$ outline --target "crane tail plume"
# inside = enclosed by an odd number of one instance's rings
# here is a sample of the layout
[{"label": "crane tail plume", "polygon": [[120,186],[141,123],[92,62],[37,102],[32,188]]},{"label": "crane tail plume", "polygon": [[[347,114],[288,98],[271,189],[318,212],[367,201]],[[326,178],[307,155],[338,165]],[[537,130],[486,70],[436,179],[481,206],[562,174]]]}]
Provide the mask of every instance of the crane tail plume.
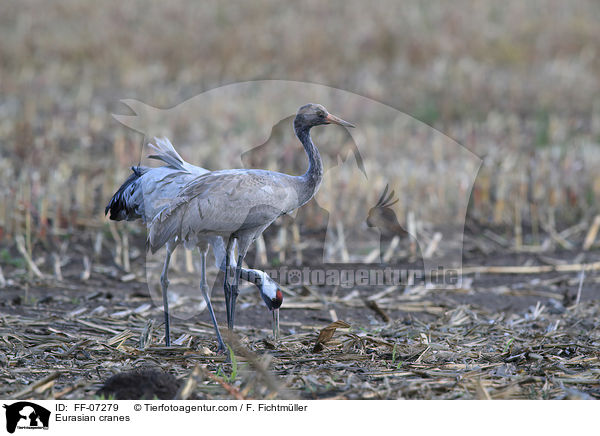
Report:
[{"label": "crane tail plume", "polygon": [[150,169],[145,167],[131,167],[133,172],[126,180],[116,192],[111,199],[105,209],[105,215],[110,212],[110,219],[117,221],[127,220],[129,221],[137,219],[143,216],[143,198],[138,185],[139,179]]},{"label": "crane tail plume", "polygon": [[186,171],[185,165],[186,163],[176,150],[168,138],[164,137],[162,138],[154,137],[154,143],[148,143],[148,146],[153,149],[156,153],[147,157],[162,161],[172,168]]}]

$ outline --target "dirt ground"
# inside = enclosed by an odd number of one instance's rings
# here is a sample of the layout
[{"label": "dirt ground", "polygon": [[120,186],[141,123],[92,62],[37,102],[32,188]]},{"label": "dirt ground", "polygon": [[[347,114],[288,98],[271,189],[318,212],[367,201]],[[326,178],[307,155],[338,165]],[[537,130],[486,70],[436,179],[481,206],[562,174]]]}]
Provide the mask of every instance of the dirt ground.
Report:
[{"label": "dirt ground", "polygon": [[[480,236],[466,237],[463,284],[453,289],[430,289],[419,285],[376,288],[287,286],[281,314],[281,341],[273,342],[270,316],[253,287],[245,287],[240,294],[235,335],[226,335],[232,356],[216,355],[214,334],[206,310],[188,319],[172,317],[172,348],[164,347],[163,315],[159,300],[151,299],[144,277],[124,273],[107,252],[92,263],[89,278],[81,277],[81,259],[76,255],[62,268],[63,280],[28,278],[17,265],[4,269],[9,283],[0,302],[0,350],[1,396],[5,398],[98,398],[97,391],[110,376],[132,370],[159,370],[159,373],[141,373],[136,384],[147,388],[139,392],[117,382],[102,397],[172,398],[175,393],[184,398],[332,398],[417,399],[526,398],[600,398],[598,347],[599,329],[599,278],[595,271],[579,272],[600,259],[600,250],[589,251],[556,249],[542,254],[521,253],[499,248],[485,256],[469,243]],[[557,270],[533,273],[473,272],[473,266],[540,266]],[[153,388],[152,375],[164,372],[174,375],[169,394]],[[318,334],[335,320],[344,321],[333,331],[333,337],[316,348]],[[213,301],[218,320],[225,319],[223,293],[214,286]],[[182,296],[171,309],[202,303],[199,291],[195,298]],[[575,271],[560,271],[560,265],[575,265]],[[172,271],[171,281],[186,272]],[[141,264],[143,255],[131,267]]]}]

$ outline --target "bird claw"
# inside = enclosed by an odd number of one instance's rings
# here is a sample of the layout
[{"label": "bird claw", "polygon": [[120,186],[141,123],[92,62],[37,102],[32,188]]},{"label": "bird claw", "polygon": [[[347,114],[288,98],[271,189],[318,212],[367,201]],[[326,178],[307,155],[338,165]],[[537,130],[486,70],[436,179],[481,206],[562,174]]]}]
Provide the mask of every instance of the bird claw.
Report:
[{"label": "bird claw", "polygon": [[231,358],[230,353],[228,348],[225,344],[224,342],[220,342],[216,351],[216,354],[220,356],[225,356],[226,358],[225,362],[227,363],[231,363]]}]

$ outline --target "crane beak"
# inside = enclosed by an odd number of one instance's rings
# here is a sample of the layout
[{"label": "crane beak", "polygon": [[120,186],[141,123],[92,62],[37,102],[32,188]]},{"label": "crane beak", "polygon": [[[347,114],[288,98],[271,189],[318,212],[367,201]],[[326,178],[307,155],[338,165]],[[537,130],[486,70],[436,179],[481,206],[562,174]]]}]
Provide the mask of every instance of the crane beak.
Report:
[{"label": "crane beak", "polygon": [[276,343],[279,339],[280,334],[279,323],[279,309],[275,309],[272,311],[273,317],[273,333]]},{"label": "crane beak", "polygon": [[346,127],[350,127],[354,128],[355,126],[353,124],[343,120],[331,114],[329,114],[324,118],[329,122],[327,123],[332,123],[340,125]]}]

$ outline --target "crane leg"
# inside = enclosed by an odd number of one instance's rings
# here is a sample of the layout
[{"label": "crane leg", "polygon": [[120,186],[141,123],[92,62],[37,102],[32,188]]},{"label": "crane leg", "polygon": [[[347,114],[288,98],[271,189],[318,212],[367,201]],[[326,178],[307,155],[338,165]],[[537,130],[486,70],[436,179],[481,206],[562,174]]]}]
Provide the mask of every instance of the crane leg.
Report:
[{"label": "crane leg", "polygon": [[218,343],[218,347],[217,352],[225,352],[226,348],[221,335],[214,312],[210,299],[210,289],[207,283],[206,276],[206,259],[207,251],[201,251],[201,280],[200,284],[201,292],[205,300],[216,334]]},{"label": "crane leg", "polygon": [[229,327],[231,330],[234,328],[235,312],[235,306],[237,297],[239,293],[239,282],[241,274],[241,267],[243,259],[241,253],[238,257],[237,265],[235,271],[234,279],[233,283],[231,287],[231,297],[230,306],[231,304],[230,313],[230,323]]},{"label": "crane leg", "polygon": [[168,269],[172,253],[174,249],[170,244],[166,244],[166,250],[167,252],[163,269],[160,280],[161,284],[162,293],[164,310],[165,328],[165,343],[167,347],[170,347],[170,322],[168,304],[168,300],[167,291],[169,283],[168,276]]},{"label": "crane leg", "polygon": [[226,312],[228,328],[231,324],[231,318],[230,305],[232,290],[231,286],[228,281],[229,277],[230,265],[232,253],[234,238],[230,237],[226,249],[225,260],[224,283],[224,291],[226,307]]}]

